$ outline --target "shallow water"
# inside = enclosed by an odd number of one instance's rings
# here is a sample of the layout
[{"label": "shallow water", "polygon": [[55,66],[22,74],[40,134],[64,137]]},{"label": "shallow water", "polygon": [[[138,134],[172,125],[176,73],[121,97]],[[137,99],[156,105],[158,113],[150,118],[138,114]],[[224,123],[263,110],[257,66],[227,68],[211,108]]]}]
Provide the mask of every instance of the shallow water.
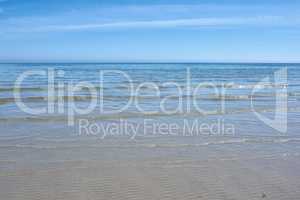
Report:
[{"label": "shallow water", "polygon": [[[300,65],[296,64],[0,64],[0,193],[2,199],[264,199],[299,199],[300,193],[300,156]],[[47,76],[31,76],[23,81],[22,86],[14,87],[16,79],[24,72],[31,70],[48,70],[48,68],[63,71],[65,76],[55,76],[54,94],[48,96]],[[276,105],[284,94],[287,98],[287,131],[283,132],[262,121],[257,115],[273,119],[276,112]],[[54,112],[35,115],[22,111],[15,101],[21,101],[31,108],[46,108],[48,98],[54,100]],[[74,114],[74,125],[69,126],[68,112],[72,104],[83,109],[94,99],[98,100],[96,108],[87,114]],[[67,89],[68,84],[76,84],[83,81],[95,84],[96,95],[90,93],[86,87],[70,95]],[[100,74],[104,70],[118,70],[124,72],[131,78],[135,93],[130,93],[128,80],[120,74],[107,74],[101,86]],[[102,113],[99,98],[103,99],[104,111],[118,110],[127,103],[132,95],[134,100],[122,113]],[[274,74],[285,67],[287,68],[287,82],[274,82]],[[174,111],[182,100],[182,110],[171,113],[163,112],[159,104],[167,97],[164,106],[169,111]],[[20,99],[14,99],[13,91],[21,93]],[[81,128],[83,122],[88,122],[91,129]],[[151,82],[148,86],[137,89],[144,82]],[[270,83],[261,81],[269,76]],[[197,108],[191,100],[195,100],[201,112]],[[168,129],[172,125],[178,125],[174,128]],[[58,112],[59,106],[64,112]],[[284,115],[281,109],[278,115]]]},{"label": "shallow water", "polygon": [[[125,64],[0,64],[0,111],[1,135],[17,134],[12,126],[41,126],[36,123],[44,123],[49,133],[52,127],[46,123],[54,122],[66,124],[69,109],[73,104],[80,108],[85,108],[93,100],[97,100],[97,105],[91,112],[85,115],[76,114],[75,119],[83,118],[100,122],[108,120],[124,119],[133,121],[137,119],[136,123],[140,123],[141,119],[149,119],[169,121],[181,121],[186,118],[204,120],[208,117],[210,121],[221,119],[233,123],[238,130],[236,134],[267,135],[271,132],[275,136],[281,133],[271,128],[259,120],[252,110],[264,116],[272,116],[276,110],[276,95],[287,95],[288,129],[287,135],[294,136],[298,134],[300,87],[300,66],[296,64]],[[15,101],[21,101],[30,108],[46,108],[48,99],[52,99],[54,106],[52,114],[43,113],[39,115],[33,115],[22,111]],[[50,69],[55,70],[53,93],[48,94],[49,90],[48,77],[44,75],[31,75],[24,79],[20,85],[16,86],[16,80],[25,72],[36,70],[46,73],[51,73]],[[68,89],[68,84],[73,86],[81,82],[87,82],[93,85],[96,93],[91,93],[88,88],[83,88],[71,94]],[[286,82],[274,81],[275,73],[285,68],[287,69],[287,77]],[[128,108],[119,113],[104,113],[118,110],[124,107],[129,102]],[[14,91],[20,93],[19,99],[14,97]],[[165,110],[171,112],[164,112],[160,106],[162,102]],[[101,82],[101,72],[105,74]],[[269,78],[269,82],[266,82],[265,78]],[[58,111],[59,107],[63,111]],[[252,126],[246,124],[250,122]]]}]

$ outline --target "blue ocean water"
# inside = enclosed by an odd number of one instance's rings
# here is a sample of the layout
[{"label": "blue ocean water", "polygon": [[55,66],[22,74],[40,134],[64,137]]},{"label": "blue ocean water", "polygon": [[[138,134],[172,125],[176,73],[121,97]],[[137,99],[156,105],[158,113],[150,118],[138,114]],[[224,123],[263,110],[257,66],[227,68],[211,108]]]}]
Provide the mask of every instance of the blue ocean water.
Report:
[{"label": "blue ocean water", "polygon": [[[173,123],[179,125],[175,133],[182,136],[184,123],[193,123],[195,119],[201,124],[207,124],[222,129],[228,125],[234,125],[234,136],[287,136],[294,137],[299,136],[300,125],[300,64],[287,64],[205,63],[190,63],[136,64],[120,63],[108,64],[94,63],[90,64],[76,63],[24,64],[0,64],[0,136],[47,134],[63,135],[68,134],[74,135],[78,134],[78,119],[84,118],[99,123],[107,123],[114,121],[127,120],[135,124],[144,124],[144,120],[151,120],[158,123]],[[283,132],[260,119],[257,115],[273,120],[275,115],[280,95],[287,95],[287,131]],[[48,97],[54,100],[53,111],[39,114],[26,113],[14,101],[21,101],[28,107],[33,109],[48,108]],[[81,114],[73,110],[75,117],[75,122],[72,126],[68,126],[68,117],[71,105],[83,109],[88,107],[94,98],[97,105],[88,113]],[[74,87],[80,83],[92,85],[95,91],[91,92],[88,87],[83,87],[71,93],[68,87]],[[54,70],[54,93],[49,95],[49,73]],[[20,85],[16,86],[16,82],[26,72],[34,72],[23,79]],[[276,79],[276,74],[285,70],[288,76]],[[142,135],[153,135],[154,130],[148,130]],[[20,99],[13,95],[17,90],[20,94]],[[168,134],[168,130],[163,133]],[[213,133],[204,133],[210,135]]]}]

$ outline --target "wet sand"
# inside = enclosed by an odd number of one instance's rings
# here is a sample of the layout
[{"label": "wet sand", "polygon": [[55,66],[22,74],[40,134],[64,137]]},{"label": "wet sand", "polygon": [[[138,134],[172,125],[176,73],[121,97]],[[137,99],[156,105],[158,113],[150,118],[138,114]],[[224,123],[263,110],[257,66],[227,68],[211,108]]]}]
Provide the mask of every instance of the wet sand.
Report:
[{"label": "wet sand", "polygon": [[201,199],[246,199],[296,199],[300,198],[300,153],[299,142],[291,142],[275,144],[267,143],[218,143],[210,145],[190,145],[195,139],[183,139],[177,138],[166,141],[159,139],[139,139],[135,141],[121,140],[106,140],[102,141],[92,138],[75,138],[71,139],[27,138],[20,139],[0,140],[0,189],[1,199],[7,200],[16,199],[24,200],[85,199]]}]

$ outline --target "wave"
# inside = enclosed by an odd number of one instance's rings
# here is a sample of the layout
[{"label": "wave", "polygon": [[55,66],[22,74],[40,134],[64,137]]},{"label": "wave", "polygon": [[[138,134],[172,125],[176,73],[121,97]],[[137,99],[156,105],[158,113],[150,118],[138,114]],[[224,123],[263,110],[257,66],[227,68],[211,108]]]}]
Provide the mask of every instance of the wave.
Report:
[{"label": "wave", "polygon": [[[257,101],[261,100],[266,101],[268,97],[274,97],[278,94],[272,93],[257,93],[259,94],[247,95],[214,95],[210,94],[206,95],[188,95],[176,96],[178,95],[162,96],[138,95],[129,96],[131,95],[106,95],[102,97],[102,100],[119,101],[126,101],[130,99],[149,100],[161,100],[165,98],[177,100],[181,99],[183,100],[188,98],[192,98],[196,100],[217,101],[237,101],[250,100]],[[73,101],[87,101],[93,99],[100,99],[100,96],[84,95],[77,95],[75,96],[53,96],[49,97],[45,96],[37,96],[25,97],[20,99],[10,98],[0,98],[0,105],[12,103],[19,101],[30,103],[40,102],[47,101],[48,98],[54,101],[63,100],[64,102]],[[286,95],[289,97],[300,97],[300,93],[295,92],[291,92]],[[284,95],[286,94],[281,94]],[[268,99],[271,100],[273,99]]]},{"label": "wave", "polygon": [[25,97],[20,99],[12,98],[0,98],[0,105],[12,103],[17,102],[15,101],[20,101],[28,103],[43,102],[48,101],[48,99],[54,101],[62,100],[67,101],[85,101],[89,100],[98,98],[94,96],[83,95],[81,96],[65,96],[55,97],[39,96]]},{"label": "wave", "polygon": [[[64,142],[58,145],[54,145],[48,144],[49,145],[33,144],[20,144],[0,145],[0,148],[19,148],[26,149],[24,148],[39,149],[43,149],[50,150],[48,149],[69,148],[82,148],[86,147],[89,148],[193,148],[209,146],[229,145],[242,144],[279,144],[298,143],[300,142],[300,138],[295,137],[291,138],[261,138],[236,138],[206,142],[194,143],[147,143],[113,144],[97,143],[99,144],[79,144],[75,145],[75,144],[70,145],[68,142]],[[144,136],[139,136],[140,140]]]},{"label": "wave", "polygon": [[192,144],[157,144],[147,145],[150,147],[163,148],[167,148],[186,147],[197,147],[201,146],[220,145],[240,144],[251,144],[255,143],[260,144],[276,144],[281,143],[279,144],[288,143],[296,143],[300,142],[300,138],[274,138],[276,139],[268,138],[238,138],[234,139],[235,138],[231,139],[223,140],[207,142]]},{"label": "wave", "polygon": [[24,87],[20,88],[14,87],[2,87],[1,89],[0,87],[0,92],[11,92],[18,91],[23,92],[38,91],[42,91],[46,90],[46,88],[38,87]]},{"label": "wave", "polygon": [[58,147],[54,146],[50,146],[38,145],[26,145],[18,144],[16,145],[0,145],[0,148],[25,148],[40,149],[55,149]]},{"label": "wave", "polygon": [[[82,118],[95,121],[100,120],[118,120],[123,119],[148,118],[170,117],[175,118],[183,117],[181,118],[195,117],[220,116],[238,114],[248,113],[253,112],[253,110],[245,108],[238,109],[225,111],[220,110],[209,112],[201,112],[195,111],[187,113],[176,113],[170,114],[161,112],[153,113],[129,112],[120,113],[114,114],[100,114],[91,115],[75,116],[75,119],[82,119]],[[6,117],[0,118],[0,122],[67,122],[68,118],[66,117],[68,116],[60,115],[50,116],[35,116],[13,117]],[[264,108],[256,109],[255,111],[259,113],[274,112],[274,108],[268,108]],[[292,111],[293,112],[300,112],[300,107],[288,107],[288,112]]]},{"label": "wave", "polygon": [[[248,84],[226,83],[220,83],[208,82],[200,83],[190,85],[191,89],[196,88],[218,88],[239,89],[252,89],[257,88],[262,89],[283,88],[287,88],[289,84],[282,84],[268,83],[262,84],[264,83],[256,84]],[[36,87],[0,87],[0,92],[7,92],[20,91],[24,92],[29,91],[47,91],[48,87],[46,86],[42,87],[38,86]],[[93,88],[97,90],[104,89],[130,89],[131,84],[112,84],[105,86],[107,87],[102,86],[102,87],[98,85],[101,83],[94,83],[94,87]],[[157,87],[162,89],[171,88],[170,85],[165,85],[162,83],[157,82],[153,82]],[[182,89],[187,88],[187,84],[176,84]],[[55,87],[56,90],[62,89],[63,90],[67,90],[67,87]],[[133,83],[133,87],[135,88],[139,86],[142,82],[138,83]],[[88,88],[82,88],[82,90],[88,90]],[[176,88],[175,86],[174,84],[174,88]]]}]

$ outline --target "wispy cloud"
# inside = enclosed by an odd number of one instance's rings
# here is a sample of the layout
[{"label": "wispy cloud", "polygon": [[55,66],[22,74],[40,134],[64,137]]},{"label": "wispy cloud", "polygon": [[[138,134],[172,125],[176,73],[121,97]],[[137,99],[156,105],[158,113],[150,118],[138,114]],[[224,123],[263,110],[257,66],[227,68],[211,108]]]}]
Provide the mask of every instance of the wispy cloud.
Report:
[{"label": "wispy cloud", "polygon": [[109,30],[135,29],[176,28],[204,28],[225,27],[260,26],[274,26],[287,25],[292,26],[300,24],[296,17],[288,16],[286,12],[282,13],[283,8],[278,6],[265,8],[256,6],[231,5],[200,4],[202,5],[167,5],[111,6],[98,6],[78,9],[64,10],[60,12],[43,14],[39,13],[33,14],[29,16],[19,16],[15,13],[7,17],[0,21],[0,32],[5,33],[43,32],[76,31]]},{"label": "wispy cloud", "polygon": [[106,23],[81,24],[77,24],[42,26],[29,29],[24,29],[23,31],[35,32],[56,31],[81,31],[85,30],[118,29],[122,29],[145,28],[165,28],[188,27],[197,27],[201,28],[206,27],[232,26],[253,25],[259,25],[274,24],[282,19],[281,17],[273,16],[260,16],[262,17],[228,18],[206,18],[186,19],[164,20],[158,20],[136,21],[126,21]]}]

